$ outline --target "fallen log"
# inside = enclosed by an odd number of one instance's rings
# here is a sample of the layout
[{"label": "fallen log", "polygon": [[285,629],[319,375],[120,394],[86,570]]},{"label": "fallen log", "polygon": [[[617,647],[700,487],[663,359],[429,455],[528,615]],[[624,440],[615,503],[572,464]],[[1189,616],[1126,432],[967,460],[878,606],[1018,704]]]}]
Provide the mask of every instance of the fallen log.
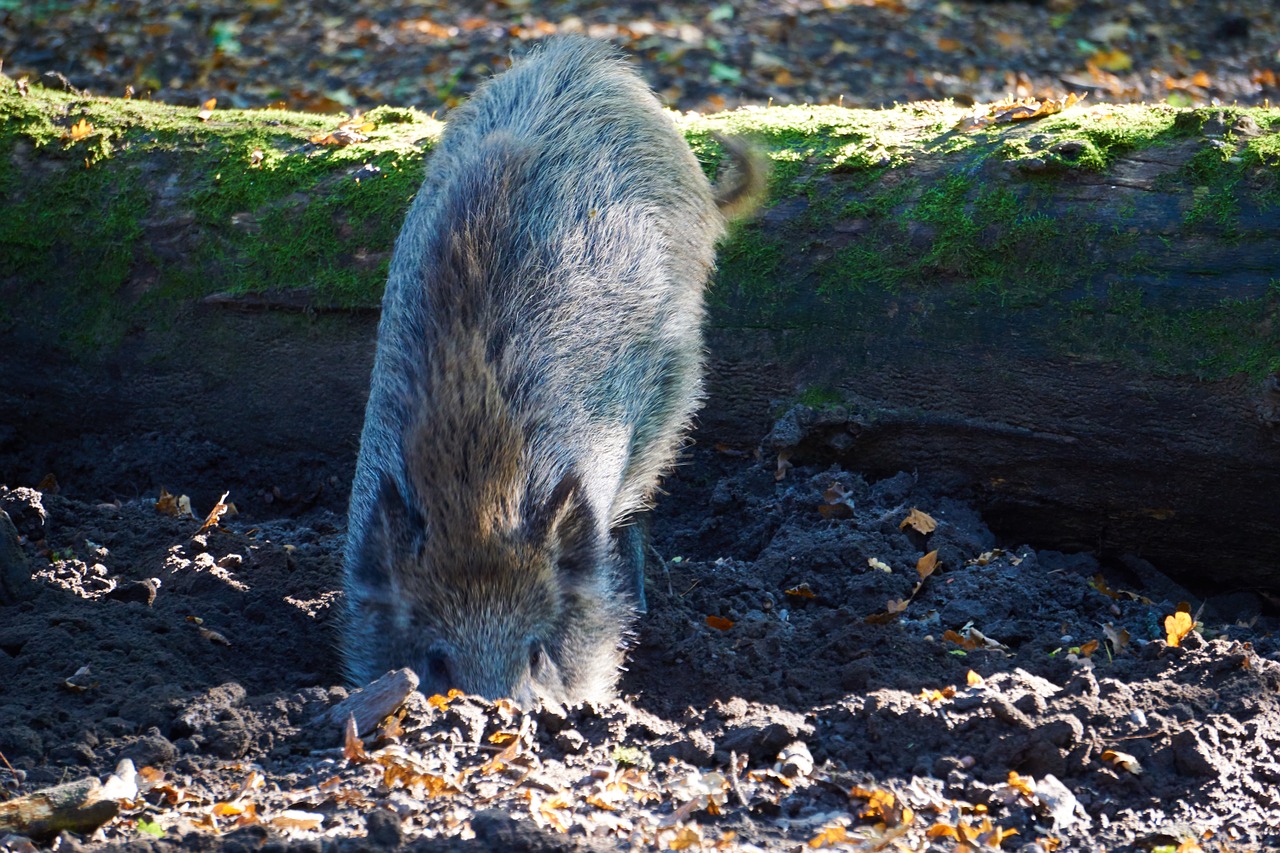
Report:
[{"label": "fallen log", "polygon": [[[698,440],[791,453],[797,460],[838,461],[876,477],[905,469],[974,498],[1000,532],[1035,545],[1143,556],[1190,584],[1280,589],[1280,568],[1271,554],[1280,542],[1280,275],[1278,111],[1258,109],[1177,110],[1163,106],[1080,106],[1033,121],[971,127],[961,109],[920,103],[878,112],[794,106],[680,119],[700,156],[717,159],[711,129],[752,134],[769,150],[776,166],[770,204],[757,221],[738,228],[724,247],[708,323],[709,393]],[[321,471],[333,506],[341,507],[354,456],[371,357],[376,310],[390,249],[438,123],[410,110],[371,110],[355,143],[338,147],[337,118],[268,111],[214,112],[51,92],[0,78],[0,192],[2,196],[0,295],[0,406],[12,415],[0,428],[0,482],[33,483],[52,470],[67,491],[136,493],[172,475],[163,458],[106,471],[87,462],[84,447],[177,436],[255,461],[252,474],[222,471],[203,504],[232,487],[252,513],[264,480],[310,494]]]}]

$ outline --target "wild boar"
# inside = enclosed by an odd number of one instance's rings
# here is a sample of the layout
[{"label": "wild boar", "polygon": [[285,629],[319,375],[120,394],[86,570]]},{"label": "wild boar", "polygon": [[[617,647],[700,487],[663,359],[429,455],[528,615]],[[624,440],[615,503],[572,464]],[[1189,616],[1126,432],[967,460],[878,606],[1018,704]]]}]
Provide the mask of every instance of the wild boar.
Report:
[{"label": "wild boar", "polygon": [[451,113],[396,244],[383,303],[372,380],[351,499],[345,567],[346,610],[341,647],[349,679],[360,685],[398,666],[412,667],[428,694],[454,687],[493,698],[571,703],[612,697],[634,613],[644,607],[642,542],[630,524],[647,507],[661,475],[671,466],[701,397],[703,293],[727,219],[752,207],[765,178],[761,158],[737,140],[723,139],[735,176],[713,189],[681,134],[638,75],[607,44],[575,37],[554,39],[476,91],[470,101]]}]

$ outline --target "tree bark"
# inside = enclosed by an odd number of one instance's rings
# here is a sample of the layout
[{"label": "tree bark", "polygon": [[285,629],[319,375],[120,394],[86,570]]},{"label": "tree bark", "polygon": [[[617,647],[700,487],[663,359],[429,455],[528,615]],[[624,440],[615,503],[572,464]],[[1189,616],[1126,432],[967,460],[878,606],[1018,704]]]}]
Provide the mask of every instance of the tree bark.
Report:
[{"label": "tree bark", "polygon": [[[739,226],[723,248],[708,321],[709,400],[700,417],[699,441],[786,452],[796,460],[838,461],[876,477],[906,469],[977,500],[998,532],[1036,545],[1142,556],[1191,584],[1280,589],[1280,509],[1280,301],[1276,117],[1266,110],[1177,111],[1163,106],[1077,108],[1045,119],[961,132],[962,111],[942,105],[912,105],[882,112],[778,107],[684,121],[696,150],[714,160],[708,129],[754,134],[776,162],[770,203],[756,222]],[[182,435],[255,461],[251,471],[219,471],[208,501],[228,487],[244,512],[270,481],[304,493],[321,467],[337,507],[349,482],[372,357],[376,310],[394,235],[421,175],[421,155],[439,124],[407,110],[373,111],[368,141],[341,148],[316,142],[337,119],[273,112],[227,112],[202,121],[193,110],[29,90],[0,78],[0,190],[3,200],[0,283],[0,407],[0,482],[33,482],[53,470],[68,491],[137,492],[174,475],[162,463],[115,472],[68,460],[93,437],[108,447],[149,435]]]}]

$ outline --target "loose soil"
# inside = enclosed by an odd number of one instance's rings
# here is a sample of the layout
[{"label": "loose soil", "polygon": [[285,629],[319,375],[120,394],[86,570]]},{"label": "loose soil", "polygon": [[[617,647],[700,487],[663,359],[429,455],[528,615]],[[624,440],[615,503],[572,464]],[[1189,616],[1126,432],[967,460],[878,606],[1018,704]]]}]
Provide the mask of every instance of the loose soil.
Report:
[{"label": "loose soil", "polygon": [[[930,489],[927,471],[870,482],[856,472],[695,447],[671,478],[654,517],[647,614],[637,621],[620,700],[606,706],[521,713],[506,703],[411,694],[395,720],[344,749],[342,727],[311,722],[345,696],[334,653],[345,518],[331,506],[263,502],[200,533],[201,521],[160,513],[154,496],[120,501],[18,487],[0,488],[0,505],[14,521],[0,552],[12,589],[0,612],[0,780],[6,799],[84,776],[105,777],[127,757],[139,772],[140,793],[97,833],[35,839],[68,850],[697,850],[899,849],[1114,850],[1149,849],[1259,850],[1280,847],[1280,644],[1259,599],[1240,592],[1201,601],[1137,557],[1103,567],[1090,554],[1064,554],[997,540],[967,504]],[[1167,641],[1165,622],[1185,599],[1199,624],[1176,648]],[[930,533],[904,523],[915,508],[937,521]],[[9,835],[0,849],[29,850],[28,841]],[[193,470],[209,448],[192,448]]]}]

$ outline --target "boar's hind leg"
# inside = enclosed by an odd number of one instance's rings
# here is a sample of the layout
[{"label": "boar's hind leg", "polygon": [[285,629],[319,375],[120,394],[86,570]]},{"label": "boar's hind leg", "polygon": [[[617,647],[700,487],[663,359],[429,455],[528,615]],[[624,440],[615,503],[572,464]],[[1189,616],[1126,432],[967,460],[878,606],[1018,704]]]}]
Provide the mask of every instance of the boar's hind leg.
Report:
[{"label": "boar's hind leg", "polygon": [[620,576],[624,585],[629,581],[636,611],[640,613],[647,613],[647,605],[644,586],[645,574],[646,553],[649,543],[649,512],[641,512],[634,515],[624,524],[614,529],[614,535],[621,568]]}]

